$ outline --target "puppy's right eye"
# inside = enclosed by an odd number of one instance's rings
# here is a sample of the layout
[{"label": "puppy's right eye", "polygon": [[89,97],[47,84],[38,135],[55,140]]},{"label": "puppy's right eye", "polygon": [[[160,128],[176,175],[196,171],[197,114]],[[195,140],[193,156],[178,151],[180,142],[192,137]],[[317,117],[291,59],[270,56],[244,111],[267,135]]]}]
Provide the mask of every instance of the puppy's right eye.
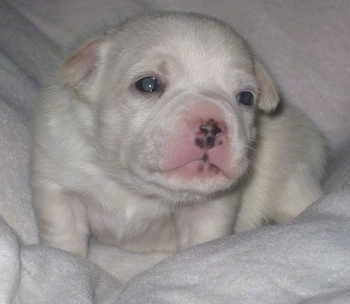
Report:
[{"label": "puppy's right eye", "polygon": [[138,90],[142,92],[155,92],[160,90],[161,88],[161,84],[159,80],[154,77],[145,77],[143,78],[142,78],[137,81],[136,81],[135,85]]}]

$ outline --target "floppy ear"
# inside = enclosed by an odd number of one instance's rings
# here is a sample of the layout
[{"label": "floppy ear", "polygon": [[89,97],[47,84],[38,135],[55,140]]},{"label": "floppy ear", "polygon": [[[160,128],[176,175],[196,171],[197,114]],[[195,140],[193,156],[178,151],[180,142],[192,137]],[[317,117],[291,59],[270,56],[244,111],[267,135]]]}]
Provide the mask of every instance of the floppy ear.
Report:
[{"label": "floppy ear", "polygon": [[70,56],[65,62],[63,66],[62,75],[62,79],[63,83],[66,87],[74,89],[75,92],[79,94],[84,94],[86,90],[91,89],[91,85],[96,77],[100,55],[101,41],[97,39],[90,41],[84,45]]},{"label": "floppy ear", "polygon": [[255,61],[254,64],[254,71],[259,87],[259,93],[258,108],[268,113],[274,111],[277,107],[280,101],[279,94],[275,85],[266,71],[259,62]]}]

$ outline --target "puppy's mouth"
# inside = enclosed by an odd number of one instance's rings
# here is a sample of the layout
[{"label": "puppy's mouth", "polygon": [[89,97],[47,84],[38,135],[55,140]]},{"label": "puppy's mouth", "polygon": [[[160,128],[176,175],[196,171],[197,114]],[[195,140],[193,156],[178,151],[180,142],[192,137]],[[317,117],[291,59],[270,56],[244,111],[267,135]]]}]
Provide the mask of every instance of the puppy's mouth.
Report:
[{"label": "puppy's mouth", "polygon": [[168,168],[165,172],[178,177],[185,180],[201,180],[212,179],[218,177],[225,177],[231,179],[234,177],[231,171],[227,168],[223,166],[220,166],[221,164],[215,162],[215,160],[211,161],[206,153],[202,158],[193,160],[179,164],[172,168]]},{"label": "puppy's mouth", "polygon": [[187,180],[190,179],[199,179],[212,178],[217,176],[221,174],[222,173],[220,169],[216,166],[208,162],[205,162],[200,160],[198,161],[194,161],[176,168],[168,172],[176,175],[182,178]]}]

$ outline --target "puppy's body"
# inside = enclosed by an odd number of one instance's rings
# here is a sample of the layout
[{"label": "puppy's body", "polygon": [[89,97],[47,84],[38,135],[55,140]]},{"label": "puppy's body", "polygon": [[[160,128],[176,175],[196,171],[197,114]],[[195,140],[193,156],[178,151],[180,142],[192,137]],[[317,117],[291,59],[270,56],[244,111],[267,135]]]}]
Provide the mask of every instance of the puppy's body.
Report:
[{"label": "puppy's body", "polygon": [[284,105],[278,113],[273,113],[279,102],[278,93],[265,71],[253,57],[243,40],[227,25],[213,19],[192,14],[166,13],[151,15],[132,20],[89,41],[65,62],[61,76],[53,86],[44,91],[34,111],[31,181],[34,207],[37,213],[41,241],[45,244],[80,254],[86,255],[88,235],[92,234],[102,241],[135,251],[173,251],[228,235],[234,231],[243,232],[259,226],[265,221],[288,222],[322,195],[319,183],[323,168],[324,156],[322,139],[303,115],[289,105]]}]

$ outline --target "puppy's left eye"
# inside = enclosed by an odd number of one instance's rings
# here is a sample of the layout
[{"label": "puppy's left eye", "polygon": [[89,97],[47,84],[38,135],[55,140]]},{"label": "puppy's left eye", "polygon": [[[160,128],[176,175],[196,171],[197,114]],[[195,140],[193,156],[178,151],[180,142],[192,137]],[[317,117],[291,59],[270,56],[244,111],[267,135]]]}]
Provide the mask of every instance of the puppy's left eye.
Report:
[{"label": "puppy's left eye", "polygon": [[236,95],[236,101],[241,104],[247,106],[252,106],[254,103],[254,94],[249,91],[244,91]]},{"label": "puppy's left eye", "polygon": [[143,78],[142,78],[137,81],[136,81],[135,85],[138,90],[142,92],[155,92],[160,90],[161,88],[161,84],[159,80],[154,77],[145,77]]}]

